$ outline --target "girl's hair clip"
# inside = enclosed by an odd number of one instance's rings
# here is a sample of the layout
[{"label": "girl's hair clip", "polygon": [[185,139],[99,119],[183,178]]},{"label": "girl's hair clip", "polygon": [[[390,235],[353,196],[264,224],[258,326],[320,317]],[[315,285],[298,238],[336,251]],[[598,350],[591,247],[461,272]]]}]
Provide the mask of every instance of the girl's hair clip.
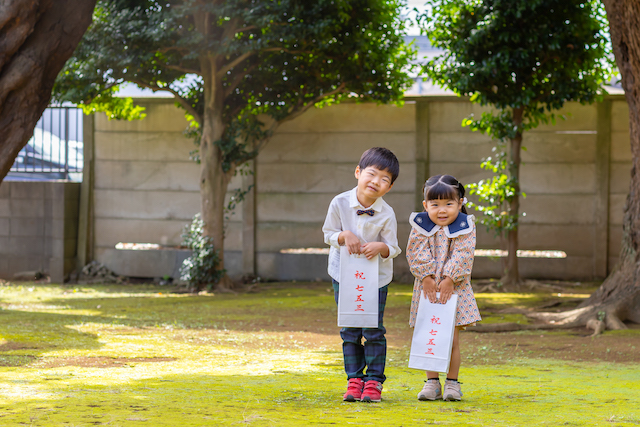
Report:
[{"label": "girl's hair clip", "polygon": [[466,197],[463,197],[462,202],[463,205],[466,205],[468,201]]}]

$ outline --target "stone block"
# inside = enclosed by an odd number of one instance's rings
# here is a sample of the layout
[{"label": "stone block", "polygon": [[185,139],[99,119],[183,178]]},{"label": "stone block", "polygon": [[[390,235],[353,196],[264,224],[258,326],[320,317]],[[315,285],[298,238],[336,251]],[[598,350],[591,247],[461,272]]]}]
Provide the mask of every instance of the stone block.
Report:
[{"label": "stone block", "polygon": [[96,160],[95,167],[95,188],[102,189],[145,190],[159,190],[192,191],[196,192],[200,191],[199,184],[200,167],[194,162],[138,161],[129,161]]},{"label": "stone block", "polygon": [[175,246],[180,245],[182,240],[181,235],[183,228],[191,221],[187,220],[156,220],[134,219],[121,219],[99,218],[94,223],[96,245],[105,247],[114,248],[116,244],[120,242],[131,243],[153,243],[170,246]]},{"label": "stone block", "polygon": [[127,250],[107,249],[101,255],[99,261],[116,274],[131,277],[151,278],[156,277],[170,276],[174,278],[179,278],[178,270],[185,258],[189,256],[190,251],[178,249],[146,250]]},{"label": "stone block", "polygon": [[[570,280],[594,280],[593,271],[593,259],[590,257],[568,257],[563,259],[553,259],[519,258],[519,268],[521,275],[524,279]],[[502,274],[502,262],[500,259],[484,257],[476,257],[474,261],[474,266],[472,274],[472,279],[493,278],[499,278]]]},{"label": "stone block", "polygon": [[96,218],[161,219],[190,221],[196,213],[200,211],[200,192],[162,191],[139,191],[117,190],[105,190],[95,189],[94,198]]},{"label": "stone block", "polygon": [[354,169],[364,151],[375,146],[386,147],[393,151],[400,162],[410,162],[415,160],[415,132],[411,131],[405,132],[337,132],[324,131],[324,132],[276,133],[257,157],[258,164],[287,162],[288,163],[345,163],[351,164]]},{"label": "stone block", "polygon": [[11,199],[44,199],[44,193],[45,183],[37,181],[13,181],[11,184]]},{"label": "stone block", "polygon": [[122,132],[126,131],[133,132],[156,132],[160,131],[169,132],[182,132],[187,128],[188,124],[184,115],[184,111],[175,106],[173,98],[168,99],[138,100],[134,101],[144,107],[147,116],[141,120],[108,120],[105,114],[99,113],[95,115],[95,130],[99,131]]},{"label": "stone block", "polygon": [[0,259],[5,259],[7,255],[11,254],[13,250],[11,246],[11,242],[10,237],[6,236],[0,236]]},{"label": "stone block", "polygon": [[41,239],[44,235],[45,230],[44,229],[45,220],[42,218],[23,218],[13,217],[10,221],[10,235],[13,237],[35,237]]},{"label": "stone block", "polygon": [[[616,256],[616,257],[620,254],[622,247],[622,239],[623,233],[622,226],[618,225],[609,225],[609,235],[608,250],[609,256]],[[609,267],[611,267],[615,264],[609,264]]]},{"label": "stone block", "polygon": [[629,109],[626,100],[623,98],[619,100],[615,100],[612,102],[611,121],[611,130],[614,132],[623,132],[629,135]]},{"label": "stone block", "polygon": [[263,279],[271,279],[276,280],[278,273],[277,263],[278,253],[276,252],[256,252],[256,270],[257,276]]},{"label": "stone block", "polygon": [[64,269],[64,259],[53,257],[49,259],[49,266],[48,270],[50,278],[52,284],[64,284],[66,277]]},{"label": "stone block", "polygon": [[45,206],[44,199],[13,199],[13,197],[10,201],[11,216],[21,218],[43,218],[45,215]]},{"label": "stone block", "polygon": [[278,129],[279,133],[302,132],[388,132],[398,132],[415,131],[415,104],[406,104],[401,107],[393,105],[379,105],[372,103],[355,104],[347,102],[322,108],[312,108],[300,116],[293,120],[283,123]]},{"label": "stone block", "polygon": [[[17,256],[21,256],[28,258],[33,256],[40,257],[44,254],[44,243],[42,237],[34,237],[22,236],[16,237],[12,236],[10,239],[10,245],[12,249],[11,253]],[[28,268],[24,270],[29,270]]]},{"label": "stone block", "polygon": [[533,194],[567,194],[571,195],[580,194],[595,194],[596,188],[595,178],[596,174],[595,165],[591,164],[572,164],[560,163],[532,164],[526,163],[521,166],[521,172],[520,179],[522,191],[528,195]]},{"label": "stone block", "polygon": [[8,258],[0,257],[0,279],[9,280],[13,276],[13,272],[10,266],[9,260]]},{"label": "stone block", "polygon": [[185,137],[182,132],[161,132],[153,131],[141,133],[137,132],[106,132],[96,131],[95,136],[95,158],[104,161],[108,160],[125,161],[182,161],[186,162],[190,161],[190,152],[196,148],[192,140]]},{"label": "stone block", "polygon": [[626,194],[612,194],[609,198],[609,224],[622,226],[623,222],[624,207],[626,202],[627,196]]},{"label": "stone block", "polygon": [[6,199],[10,198],[11,192],[11,184],[7,182],[4,182],[0,183],[0,199]]},{"label": "stone block", "polygon": [[629,162],[619,163],[621,162],[612,162],[610,166],[610,173],[609,190],[611,194],[622,194],[627,195],[629,192],[632,164]]},{"label": "stone block", "polygon": [[328,256],[321,254],[286,254],[278,253],[276,256],[276,279],[287,281],[291,280],[306,281],[330,281],[331,279],[327,271]]},{"label": "stone block", "polygon": [[256,234],[256,250],[260,252],[278,252],[282,249],[317,248],[325,248],[323,233],[321,229],[323,222],[311,222],[307,223],[301,222],[259,222]]},{"label": "stone block", "polygon": [[48,273],[49,266],[48,259],[45,260],[44,256],[38,255],[22,256],[18,254],[13,254],[8,257],[12,276],[16,273],[26,271],[36,271],[44,273]]},{"label": "stone block", "polygon": [[3,217],[8,218],[12,216],[11,203],[11,199],[0,199],[0,217]]},{"label": "stone block", "polygon": [[11,234],[10,231],[10,219],[8,218],[1,218],[0,216],[0,236],[8,236]]},{"label": "stone block", "polygon": [[630,162],[634,159],[631,153],[630,142],[630,136],[628,131],[623,131],[619,132],[612,132],[611,137],[611,162]]},{"label": "stone block", "polygon": [[76,249],[77,245],[77,240],[74,238],[67,238],[63,240],[64,248],[64,258],[66,259],[75,258],[77,253]]}]

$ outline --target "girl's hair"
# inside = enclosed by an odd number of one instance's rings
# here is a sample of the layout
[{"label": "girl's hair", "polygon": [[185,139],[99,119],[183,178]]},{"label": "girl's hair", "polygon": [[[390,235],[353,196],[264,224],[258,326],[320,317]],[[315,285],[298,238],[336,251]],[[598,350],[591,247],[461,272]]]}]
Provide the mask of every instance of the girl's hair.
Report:
[{"label": "girl's hair", "polygon": [[[465,187],[454,177],[450,175],[437,175],[429,178],[425,183],[423,189],[424,199],[425,201],[439,199],[444,199],[459,200],[465,197]],[[461,211],[467,215],[466,207],[463,204]]]}]

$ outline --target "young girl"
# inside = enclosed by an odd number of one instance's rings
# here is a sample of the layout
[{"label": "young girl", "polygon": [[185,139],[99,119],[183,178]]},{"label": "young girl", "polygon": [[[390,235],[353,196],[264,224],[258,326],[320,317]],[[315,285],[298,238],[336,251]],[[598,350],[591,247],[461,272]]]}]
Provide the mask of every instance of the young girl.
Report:
[{"label": "young girl", "polygon": [[446,303],[454,292],[458,297],[456,321],[449,372],[446,379],[443,393],[437,372],[427,371],[427,380],[422,390],[418,395],[418,400],[461,400],[462,394],[458,377],[460,364],[459,331],[481,319],[470,281],[476,241],[476,232],[473,215],[466,215],[465,202],[465,188],[451,175],[438,175],[430,178],[425,182],[423,206],[426,212],[410,214],[410,223],[412,227],[407,248],[407,258],[411,271],[415,278],[410,317],[410,326],[414,328],[421,292],[433,303],[438,302],[435,292],[440,292],[439,302]]}]

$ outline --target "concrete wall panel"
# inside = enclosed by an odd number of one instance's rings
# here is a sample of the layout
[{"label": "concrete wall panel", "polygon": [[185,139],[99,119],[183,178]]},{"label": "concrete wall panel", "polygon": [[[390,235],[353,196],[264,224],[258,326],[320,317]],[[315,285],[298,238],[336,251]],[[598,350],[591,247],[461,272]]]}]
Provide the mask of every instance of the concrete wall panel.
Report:
[{"label": "concrete wall panel", "polygon": [[343,103],[326,108],[312,108],[306,113],[291,121],[283,123],[277,131],[278,133],[301,132],[405,132],[415,130],[415,104],[407,103],[401,107],[390,105],[362,104]]},{"label": "concrete wall panel", "polygon": [[621,100],[616,100],[612,102],[611,123],[611,130],[614,132],[625,132],[628,136],[629,130],[629,110],[626,102],[623,97]]},{"label": "concrete wall panel", "polygon": [[591,164],[568,164],[564,163],[556,164],[530,164],[526,163],[521,166],[521,188],[527,195],[532,194],[594,194],[596,185],[595,180],[595,165]]},{"label": "concrete wall panel", "polygon": [[199,193],[195,192],[167,191],[156,191],[152,192],[140,191],[95,189],[95,204],[96,218],[119,218],[183,220],[189,222],[197,212],[200,201]]},{"label": "concrete wall panel", "polygon": [[617,162],[611,163],[610,176],[610,190],[611,194],[622,194],[626,195],[629,191],[632,164],[628,162],[622,163]]},{"label": "concrete wall panel", "polygon": [[200,167],[194,162],[185,162],[179,163],[175,162],[123,161],[97,161],[95,165],[95,189],[104,189],[159,190],[173,190],[199,192],[199,183]]},{"label": "concrete wall panel", "polygon": [[109,160],[152,161],[164,161],[168,160],[184,162],[190,161],[189,153],[196,148],[192,140],[188,139],[180,132],[159,132],[155,131],[145,132],[105,132],[95,132],[95,150],[96,158],[102,161]]},{"label": "concrete wall panel", "polygon": [[296,162],[307,163],[350,163],[355,167],[363,152],[372,147],[379,146],[386,147],[393,151],[400,162],[413,162],[415,158],[415,135],[412,131],[394,132],[365,132],[338,132],[329,131],[312,133],[304,132],[276,133],[257,158],[259,164]]},{"label": "concrete wall panel", "polygon": [[617,225],[621,226],[623,223],[623,217],[625,202],[626,204],[627,195],[617,194],[610,195],[609,214],[609,224],[613,225]]},{"label": "concrete wall panel", "polygon": [[188,124],[184,115],[184,111],[175,106],[171,99],[169,103],[159,98],[158,100],[139,100],[138,104],[144,107],[146,116],[143,120],[108,120],[105,114],[96,114],[95,119],[95,130],[99,132],[101,131],[118,132],[157,132],[161,131],[168,132],[182,132],[187,128]]}]

